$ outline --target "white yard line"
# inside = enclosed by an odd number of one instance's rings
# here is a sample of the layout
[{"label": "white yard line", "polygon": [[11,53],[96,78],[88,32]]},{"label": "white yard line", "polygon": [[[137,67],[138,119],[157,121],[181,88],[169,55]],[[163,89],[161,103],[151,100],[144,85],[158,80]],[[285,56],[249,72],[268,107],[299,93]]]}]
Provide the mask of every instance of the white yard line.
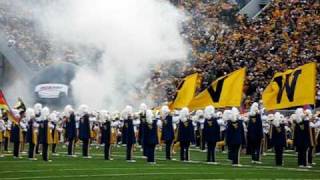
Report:
[{"label": "white yard line", "polygon": [[[178,173],[180,172],[175,173],[171,173],[170,172],[166,173],[126,173],[108,174],[100,174],[86,175],[88,174],[80,175],[75,175],[51,176],[40,176],[20,177],[4,178],[0,178],[2,180],[14,180],[31,179],[48,179],[67,178],[79,178],[98,177],[105,177],[130,176],[145,176],[164,175],[201,175],[204,173],[198,173],[184,172]],[[209,175],[214,175],[221,174],[223,173],[205,173]]]},{"label": "white yard line", "polygon": [[[291,157],[295,157],[298,156],[294,153],[283,153],[284,158],[286,156]],[[205,153],[207,152],[202,152],[198,149],[190,149],[190,151],[192,151],[201,153]],[[266,156],[275,156],[275,153],[269,152],[268,152],[264,154],[266,154]],[[224,155],[227,155],[227,151],[225,151]],[[218,153],[223,154],[221,152]]]},{"label": "white yard line", "polygon": [[[257,166],[251,165],[243,165],[242,169],[251,168],[249,169],[255,168],[255,170],[262,170],[266,169],[283,170],[291,171],[304,172],[319,172],[320,174],[320,170],[314,169],[302,169],[298,168],[280,167],[273,166],[255,165]],[[202,164],[215,167],[220,167],[227,166],[231,167],[231,164],[227,163],[221,163],[218,165],[209,165],[202,161],[191,161],[186,163],[197,164]],[[0,161],[3,162],[26,162],[33,163],[30,161],[24,161],[18,160],[16,161]],[[141,156],[133,156],[133,158],[141,159],[145,159],[145,157]],[[111,156],[118,157],[125,157],[125,155],[113,155]],[[90,155],[97,156],[105,156],[102,154],[92,154]],[[163,161],[167,161],[164,159],[160,158],[156,158],[156,160]],[[0,171],[0,175],[1,174],[4,172],[11,173],[10,171]],[[57,164],[47,164],[48,166],[49,167]],[[66,171],[69,169],[61,169],[59,171]],[[157,164],[154,166],[164,166],[161,164]],[[12,173],[16,173],[20,171],[12,171]],[[93,159],[102,159],[100,158],[94,158],[93,156]],[[60,157],[67,156],[65,155],[61,155]],[[136,168],[136,169],[140,169],[145,167],[141,167],[140,168]],[[175,160],[175,162],[179,162],[179,160]],[[118,168],[121,169],[127,169],[125,168]],[[37,170],[34,170],[34,172],[37,172]],[[82,158],[81,156],[77,158]],[[31,169],[30,172],[33,172]],[[107,162],[111,162],[113,161],[109,161]],[[74,169],[72,170],[76,170],[78,169]],[[185,163],[183,162],[182,162],[180,163]],[[43,165],[44,164],[40,165],[43,166]]]},{"label": "white yard line", "polygon": [[[22,171],[17,170],[11,171],[0,171],[0,174],[15,173],[26,173],[43,172],[60,171],[91,171],[108,170],[140,170],[142,169],[141,167],[137,168],[125,167],[116,167],[112,168],[113,167],[109,168],[79,168],[61,169],[51,169],[33,170],[20,170]],[[158,167],[157,165],[153,165],[156,167],[147,167],[143,168],[143,169],[150,170],[186,170],[191,168],[179,168],[171,167],[173,168],[167,167]]]}]

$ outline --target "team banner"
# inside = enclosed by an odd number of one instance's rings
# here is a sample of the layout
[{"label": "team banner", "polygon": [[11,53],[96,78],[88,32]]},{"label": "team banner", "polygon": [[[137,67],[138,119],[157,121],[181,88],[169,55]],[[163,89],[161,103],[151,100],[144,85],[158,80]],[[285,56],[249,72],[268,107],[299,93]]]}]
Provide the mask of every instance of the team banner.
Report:
[{"label": "team banner", "polygon": [[15,117],[14,117],[8,104],[2,91],[0,89],[0,109],[2,109],[6,111],[7,111],[8,117],[13,123],[18,123],[18,122]]},{"label": "team banner", "polygon": [[178,90],[174,99],[171,105],[170,106],[171,109],[179,109],[185,107],[187,107],[190,102],[194,97],[197,84],[198,74],[199,73],[195,73],[184,78],[177,88]]},{"label": "team banner", "polygon": [[190,103],[188,107],[192,110],[198,109],[202,109],[209,105],[219,108],[225,107],[240,106],[242,98],[243,92],[243,88],[245,77],[246,68],[242,68],[227,75],[219,78],[210,85],[210,87],[205,90],[195,97]]},{"label": "team banner", "polygon": [[263,92],[262,97],[263,103],[265,108],[269,110],[286,108],[305,105],[310,104],[315,104],[316,82],[316,63],[308,63],[295,69],[291,69],[284,72],[280,72],[276,73],[270,83]]}]

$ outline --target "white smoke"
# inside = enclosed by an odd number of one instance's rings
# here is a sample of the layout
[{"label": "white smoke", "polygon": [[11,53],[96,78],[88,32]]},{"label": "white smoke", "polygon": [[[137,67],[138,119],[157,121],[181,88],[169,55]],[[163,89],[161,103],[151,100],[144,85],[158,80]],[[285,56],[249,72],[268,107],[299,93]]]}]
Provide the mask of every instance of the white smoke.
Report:
[{"label": "white smoke", "polygon": [[22,98],[25,104],[31,106],[32,106],[33,100],[33,95],[28,88],[28,83],[26,82],[22,79],[17,76],[14,75],[8,80],[13,83],[7,84],[3,87],[1,87],[1,89],[3,88],[3,92],[7,101],[11,107],[11,108],[14,107],[14,106],[18,99],[18,97]]},{"label": "white smoke", "polygon": [[[187,56],[187,48],[180,34],[179,28],[181,22],[184,17],[176,8],[167,1],[161,0],[58,0],[37,11],[42,30],[48,33],[55,42],[71,44],[75,46],[87,46],[96,48],[103,51],[102,60],[97,69],[91,69],[83,66],[77,73],[76,77],[72,83],[73,91],[77,104],[87,104],[95,108],[116,108],[123,107],[127,103],[136,104],[141,102],[133,101],[132,97],[137,86],[142,86],[143,82],[148,78],[150,67],[156,64],[176,60],[186,60]],[[146,99],[140,99],[139,101],[149,101]]]}]

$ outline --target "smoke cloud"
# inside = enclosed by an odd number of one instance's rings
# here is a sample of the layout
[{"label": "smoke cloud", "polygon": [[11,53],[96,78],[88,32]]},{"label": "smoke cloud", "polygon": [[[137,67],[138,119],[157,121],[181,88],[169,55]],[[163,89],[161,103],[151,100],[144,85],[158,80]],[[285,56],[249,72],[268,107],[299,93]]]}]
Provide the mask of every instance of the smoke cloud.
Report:
[{"label": "smoke cloud", "polygon": [[183,15],[168,2],[159,0],[89,0],[60,0],[45,7],[41,13],[40,25],[43,30],[47,31],[52,38],[57,42],[71,44],[78,46],[88,46],[101,50],[102,56],[97,68],[91,69],[87,67],[82,67],[77,73],[75,79],[71,82],[76,103],[80,104],[84,103],[96,108],[121,108],[128,104],[137,104],[147,100],[151,103],[149,99],[142,99],[138,100],[134,98],[134,93],[136,89],[143,85],[144,80],[149,77],[150,67],[156,64],[174,60],[185,60],[187,56],[187,48],[180,34],[179,28]]},{"label": "smoke cloud", "polygon": [[30,92],[29,87],[28,89],[29,84],[18,76],[11,72],[8,76],[7,80],[9,81],[3,85],[5,86],[1,87],[0,88],[3,89],[3,93],[5,94],[7,102],[13,107],[17,101],[18,97],[22,98],[25,104],[28,105],[32,106],[33,100],[32,92]]},{"label": "smoke cloud", "polygon": [[[150,78],[150,69],[155,65],[172,61],[184,61],[187,59],[188,47],[180,34],[180,30],[181,22],[185,19],[184,14],[177,9],[166,0],[67,0],[43,1],[30,1],[23,5],[33,9],[33,17],[31,18],[35,23],[39,30],[47,39],[53,45],[57,47],[71,46],[78,51],[81,56],[75,58],[84,59],[80,64],[80,68],[76,73],[76,77],[71,83],[76,105],[87,104],[95,109],[102,108],[114,109],[118,108],[122,108],[127,104],[136,105],[143,102],[153,105],[152,99],[148,98],[148,94],[141,98],[137,98],[135,92],[143,86],[146,79]],[[62,59],[63,53],[59,48],[51,49],[51,58]],[[93,58],[97,49],[100,54],[98,58]],[[96,61],[97,66],[88,66],[95,63],[91,61]]]}]

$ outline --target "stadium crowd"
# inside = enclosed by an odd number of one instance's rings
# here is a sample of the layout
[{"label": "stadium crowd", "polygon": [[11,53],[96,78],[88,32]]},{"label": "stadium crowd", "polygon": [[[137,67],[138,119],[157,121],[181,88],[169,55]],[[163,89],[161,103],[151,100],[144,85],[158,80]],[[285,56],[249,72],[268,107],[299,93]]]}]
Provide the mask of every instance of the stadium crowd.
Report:
[{"label": "stadium crowd", "polygon": [[[181,1],[171,1],[180,8],[184,9],[188,17],[181,29],[182,35],[191,46],[192,51],[189,55],[188,60],[183,62],[179,61],[160,65],[153,69],[151,78],[146,82],[141,97],[148,92],[157,104],[174,99],[176,88],[183,77],[196,72],[200,73],[199,87],[198,92],[206,88],[215,79],[242,67],[247,67],[247,79],[244,91],[243,109],[246,109],[251,102],[260,100],[262,92],[271,79],[275,72],[293,68],[311,61],[319,61],[320,44],[319,31],[320,20],[319,15],[319,0],[272,0],[260,15],[255,19],[248,19],[245,15],[237,14],[239,6],[224,0],[214,1],[205,0],[201,1],[185,0]],[[16,48],[28,63],[36,67],[44,67],[55,62],[64,61],[80,64],[88,57],[83,55],[90,51],[94,58],[99,56],[99,51],[88,47],[56,46],[53,40],[48,38],[45,32],[38,32],[35,23],[32,19],[33,13],[31,9],[20,7],[21,11],[14,10],[20,4],[13,4],[9,1],[0,1],[0,28],[4,31],[8,41],[8,45]],[[320,91],[319,84],[317,84],[318,91],[317,98],[318,106],[320,101]],[[247,1],[234,1],[239,3],[243,5]]]}]

